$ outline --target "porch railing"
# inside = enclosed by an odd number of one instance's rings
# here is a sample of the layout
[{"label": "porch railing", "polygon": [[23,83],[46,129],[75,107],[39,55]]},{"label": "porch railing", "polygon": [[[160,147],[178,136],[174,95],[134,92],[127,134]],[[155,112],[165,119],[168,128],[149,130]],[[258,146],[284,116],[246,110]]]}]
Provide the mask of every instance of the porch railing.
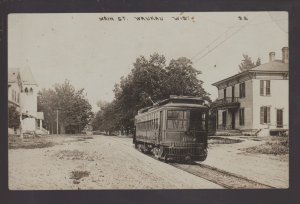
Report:
[{"label": "porch railing", "polygon": [[225,105],[238,105],[239,103],[239,98],[237,97],[225,97],[227,98],[218,99],[212,103],[212,107],[217,107]]},{"label": "porch railing", "polygon": [[227,98],[218,99],[214,102],[218,103],[230,103],[239,102],[239,97],[225,97]]}]

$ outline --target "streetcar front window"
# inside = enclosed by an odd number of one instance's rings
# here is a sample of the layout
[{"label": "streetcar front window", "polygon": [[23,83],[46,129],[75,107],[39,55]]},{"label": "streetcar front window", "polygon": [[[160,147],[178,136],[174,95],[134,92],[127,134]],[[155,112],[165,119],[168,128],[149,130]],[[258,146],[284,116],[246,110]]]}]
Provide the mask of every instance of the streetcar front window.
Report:
[{"label": "streetcar front window", "polygon": [[187,130],[188,124],[188,118],[189,113],[188,111],[178,110],[168,110],[167,113],[167,129],[180,130]]},{"label": "streetcar front window", "polygon": [[190,116],[190,130],[201,131],[205,131],[206,129],[206,124],[205,126],[206,120],[206,116],[205,112],[197,110],[193,110],[195,111],[191,111]]}]

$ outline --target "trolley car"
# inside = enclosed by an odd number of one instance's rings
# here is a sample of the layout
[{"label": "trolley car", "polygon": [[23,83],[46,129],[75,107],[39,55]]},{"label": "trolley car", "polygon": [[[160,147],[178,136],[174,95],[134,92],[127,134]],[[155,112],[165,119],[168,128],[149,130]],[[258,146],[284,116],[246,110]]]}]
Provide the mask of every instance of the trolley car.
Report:
[{"label": "trolley car", "polygon": [[208,106],[206,105],[204,100],[198,97],[178,96],[170,96],[170,98],[156,103],[152,106],[139,110],[135,118],[135,128],[136,130],[133,138],[133,142],[136,148],[143,152],[151,152],[159,159],[166,161],[170,160],[199,161],[204,161],[207,156],[207,143],[208,123],[207,119],[208,113]]}]

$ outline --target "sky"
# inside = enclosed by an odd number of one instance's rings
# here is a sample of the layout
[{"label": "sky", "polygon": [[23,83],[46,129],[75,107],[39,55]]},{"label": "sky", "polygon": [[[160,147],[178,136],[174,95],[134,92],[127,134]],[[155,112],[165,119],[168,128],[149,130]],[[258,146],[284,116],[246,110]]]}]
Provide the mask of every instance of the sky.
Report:
[{"label": "sky", "polygon": [[[199,78],[204,82],[203,86],[214,100],[217,96],[217,88],[210,84],[238,73],[243,54],[247,54],[255,61],[259,56],[263,64],[269,61],[269,52],[274,51],[277,59],[281,59],[281,51],[282,47],[288,46],[288,12],[202,12],[192,13],[72,13],[50,14],[8,14],[8,68],[30,68],[40,88],[52,88],[55,83],[63,83],[67,78],[77,89],[84,88],[88,99],[94,111],[98,111],[97,101],[112,101],[114,97],[113,89],[115,84],[119,82],[121,77],[129,74],[137,57],[142,55],[147,58],[155,52],[162,54],[166,57],[167,63],[172,59],[176,59],[180,57],[186,57],[192,60],[194,68],[202,72]],[[138,20],[139,17],[154,17],[149,20]],[[155,20],[156,17],[163,20]]]}]

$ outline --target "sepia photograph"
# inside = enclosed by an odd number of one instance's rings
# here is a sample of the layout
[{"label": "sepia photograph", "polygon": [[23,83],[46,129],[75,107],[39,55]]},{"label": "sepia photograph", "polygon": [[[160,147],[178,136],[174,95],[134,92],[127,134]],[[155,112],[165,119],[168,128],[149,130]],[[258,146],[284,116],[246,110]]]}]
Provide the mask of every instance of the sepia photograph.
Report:
[{"label": "sepia photograph", "polygon": [[8,84],[8,190],[69,190],[192,189],[286,189],[290,187],[289,178],[289,13],[285,11],[249,11],[245,12],[158,12],[98,13],[10,13],[7,18]]}]

